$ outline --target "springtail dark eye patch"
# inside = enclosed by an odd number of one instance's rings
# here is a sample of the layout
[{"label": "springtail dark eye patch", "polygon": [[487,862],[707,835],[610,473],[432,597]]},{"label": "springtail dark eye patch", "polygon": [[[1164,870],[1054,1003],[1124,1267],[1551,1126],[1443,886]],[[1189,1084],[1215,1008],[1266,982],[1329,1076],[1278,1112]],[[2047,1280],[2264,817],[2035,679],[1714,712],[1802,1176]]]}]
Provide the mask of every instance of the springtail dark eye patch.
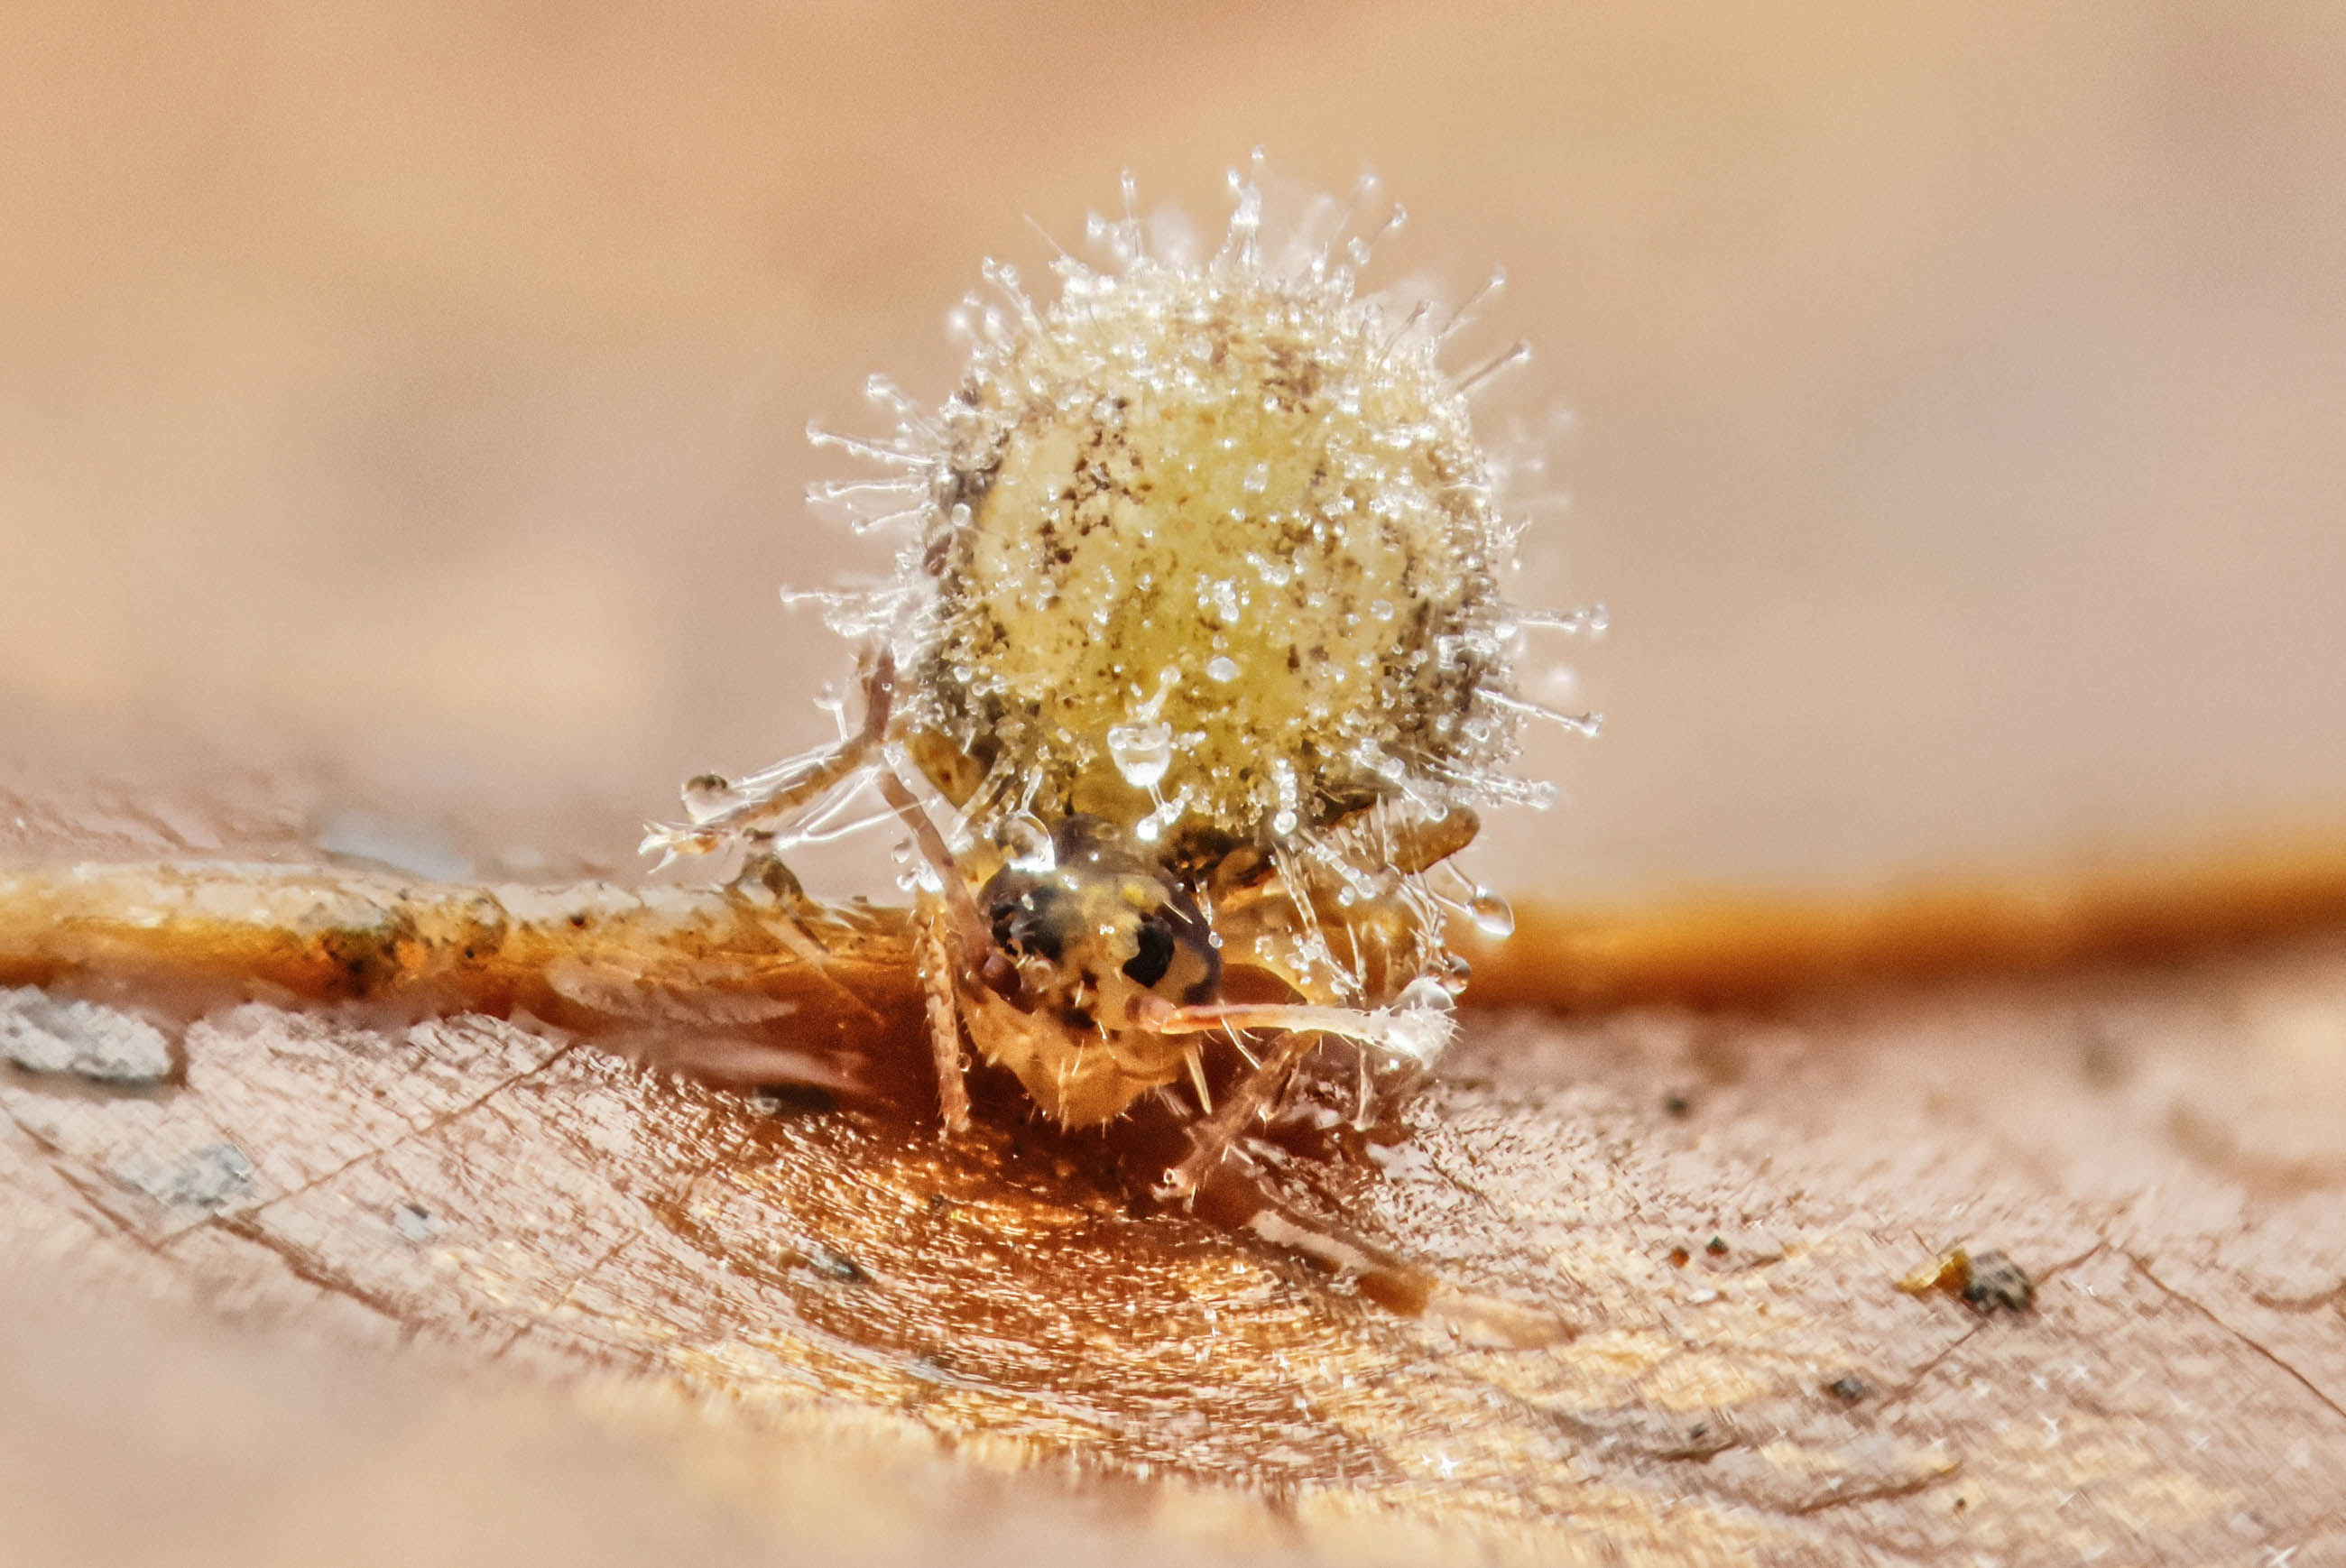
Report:
[{"label": "springtail dark eye patch", "polygon": [[1151,916],[1143,919],[1135,932],[1138,951],[1122,966],[1122,973],[1143,987],[1154,987],[1168,972],[1178,946],[1177,939],[1168,926],[1158,917]]}]

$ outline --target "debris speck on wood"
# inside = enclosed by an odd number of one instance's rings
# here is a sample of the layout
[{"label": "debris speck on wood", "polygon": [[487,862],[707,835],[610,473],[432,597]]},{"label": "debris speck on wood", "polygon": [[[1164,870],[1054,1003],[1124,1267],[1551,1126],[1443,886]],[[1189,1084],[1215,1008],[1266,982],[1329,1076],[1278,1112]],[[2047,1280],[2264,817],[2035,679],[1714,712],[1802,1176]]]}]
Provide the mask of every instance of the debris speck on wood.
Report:
[{"label": "debris speck on wood", "polygon": [[1959,1247],[1943,1255],[1937,1261],[1901,1280],[1898,1288],[1917,1296],[1935,1291],[1953,1296],[1983,1317],[2000,1311],[2026,1311],[2034,1304],[2035,1286],[2028,1274],[1999,1250],[1986,1249],[1974,1253]]},{"label": "debris speck on wood", "polygon": [[174,1067],[169,1044],[158,1028],[134,1014],[88,1002],[54,1000],[36,986],[0,989],[0,1058],[29,1072],[74,1075],[92,1083],[126,1087],[156,1085],[169,1080]]}]

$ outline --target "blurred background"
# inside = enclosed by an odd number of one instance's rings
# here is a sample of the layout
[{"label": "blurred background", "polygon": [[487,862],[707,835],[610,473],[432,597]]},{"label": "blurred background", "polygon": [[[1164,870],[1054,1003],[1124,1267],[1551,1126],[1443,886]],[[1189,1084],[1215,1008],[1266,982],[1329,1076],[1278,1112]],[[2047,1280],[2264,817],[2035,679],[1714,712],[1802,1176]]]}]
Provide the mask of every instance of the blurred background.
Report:
[{"label": "blurred background", "polygon": [[113,746],[153,756],[295,759],[372,809],[436,823],[479,870],[618,866],[687,772],[759,766],[828,732],[810,699],[845,656],[774,589],[879,567],[883,553],[802,511],[804,482],[840,471],[801,427],[868,428],[867,372],[940,398],[956,375],[942,319],[993,254],[1033,271],[1133,169],[1143,195],[1220,227],[1224,170],[1261,144],[1279,181],[1341,192],[1373,168],[1413,215],[1379,270],[1465,292],[1497,261],[1511,280],[1487,332],[1536,343],[1490,417],[1574,416],[1552,459],[1573,504],[1533,537],[1528,597],[1609,604],[1615,626],[1564,698],[1608,715],[1601,742],[1542,736],[1527,768],[1565,781],[1569,805],[1493,829],[1519,889],[1604,903],[1700,890],[1833,890],[2346,836],[2346,530],[2339,526],[2346,382],[2346,12],[2321,3],[1468,6],[670,5],[612,3],[74,5],[24,0],[0,10],[0,740],[20,769]]}]

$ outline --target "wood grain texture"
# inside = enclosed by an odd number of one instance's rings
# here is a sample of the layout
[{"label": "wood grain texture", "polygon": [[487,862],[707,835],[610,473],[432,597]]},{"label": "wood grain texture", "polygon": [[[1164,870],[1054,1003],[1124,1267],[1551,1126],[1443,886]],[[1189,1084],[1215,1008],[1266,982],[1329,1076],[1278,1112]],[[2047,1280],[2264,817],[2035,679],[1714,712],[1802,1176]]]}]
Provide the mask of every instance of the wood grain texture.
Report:
[{"label": "wood grain texture", "polygon": [[[1394,1315],[1281,1247],[1141,1204],[1107,1160],[1025,1125],[1005,1097],[956,1145],[902,1112],[796,1109],[669,1079],[546,1025],[464,1013],[406,1023],[256,1003],[214,1008],[184,1032],[179,1082],[131,1092],[9,1070],[0,1231],[57,1278],[130,1278],[178,1312],[251,1318],[360,1359],[426,1356],[522,1379],[552,1410],[613,1384],[682,1400],[699,1421],[818,1443],[824,1431],[933,1436],[960,1456],[955,1471],[1026,1474],[1022,1487],[1212,1499],[1225,1550],[1668,1563],[2206,1561],[2296,1546],[2300,1563],[2346,1552],[2346,1167],[2333,1135],[2346,1105],[2346,946],[2304,938],[2295,946],[2185,964],[1815,999],[1763,1015],[1644,1007],[1579,1018],[1484,1015],[1410,1116],[1411,1138],[1370,1166],[1299,1163],[1283,1179],[1440,1283],[1423,1317]],[[2036,1280],[2035,1310],[1992,1317],[1897,1290],[1899,1278],[1955,1242],[2004,1249]],[[123,936],[63,919],[99,970],[148,976]],[[882,1508],[855,1459],[842,1458],[842,1508]],[[1096,1521],[1053,1538],[1072,1552]]]}]

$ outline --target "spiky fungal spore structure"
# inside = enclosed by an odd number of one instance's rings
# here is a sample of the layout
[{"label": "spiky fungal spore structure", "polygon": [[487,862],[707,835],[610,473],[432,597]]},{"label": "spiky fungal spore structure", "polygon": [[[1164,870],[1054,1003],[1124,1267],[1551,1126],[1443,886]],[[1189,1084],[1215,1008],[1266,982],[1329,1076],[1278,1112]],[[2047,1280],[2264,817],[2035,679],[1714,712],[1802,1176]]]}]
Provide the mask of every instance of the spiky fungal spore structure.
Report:
[{"label": "spiky fungal spore structure", "polygon": [[[906,679],[908,713],[980,768],[970,827],[983,835],[1012,811],[1090,810],[1119,819],[1153,839],[1182,823],[1229,839],[1280,840],[1321,830],[1380,795],[1441,806],[1545,799],[1545,788],[1506,778],[1525,706],[1516,699],[1501,577],[1515,547],[1467,412],[1472,382],[1437,362],[1464,311],[1404,311],[1361,290],[1335,239],[1296,243],[1282,264],[1264,259],[1259,189],[1245,183],[1222,248],[1200,265],[1153,253],[1137,221],[1099,226],[1117,261],[1104,270],[1062,256],[1057,300],[1039,309],[1008,268],[988,266],[1001,302],[971,301],[960,314],[975,349],[960,388],[933,414],[875,382],[900,418],[892,439],[870,443],[815,433],[900,470],[894,477],[815,487],[868,524],[906,524],[916,538],[888,590],[845,602],[834,621],[853,637],[883,633]],[[1476,374],[1523,357],[1516,344]]]}]

